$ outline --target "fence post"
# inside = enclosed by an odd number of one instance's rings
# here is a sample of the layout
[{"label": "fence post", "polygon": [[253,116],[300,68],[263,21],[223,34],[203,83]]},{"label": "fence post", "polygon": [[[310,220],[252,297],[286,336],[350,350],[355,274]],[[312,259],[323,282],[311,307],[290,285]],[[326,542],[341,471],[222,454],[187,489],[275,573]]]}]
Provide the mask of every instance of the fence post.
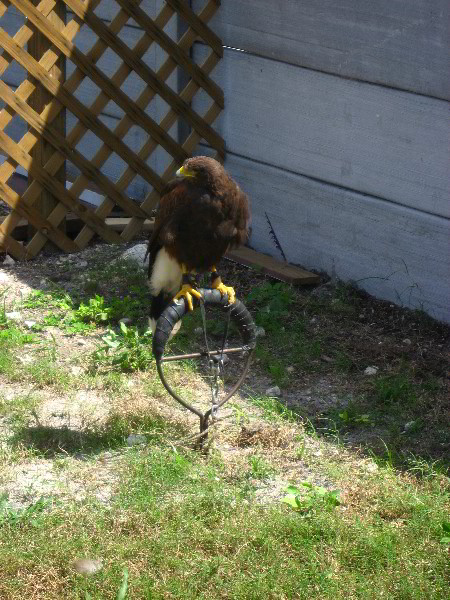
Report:
[{"label": "fence post", "polygon": [[[52,44],[33,24],[29,23],[29,27],[35,32],[28,43],[28,52],[35,60],[39,61]],[[40,136],[32,151],[33,163],[41,169],[54,152],[54,148]],[[53,96],[37,81],[36,89],[28,101],[30,105],[39,115],[46,105],[53,100]],[[46,218],[59,202],[52,194],[46,190],[42,190],[40,197],[36,200],[34,207]],[[52,25],[60,31],[65,27],[66,15],[66,6],[63,1],[59,0],[47,18]],[[58,59],[49,72],[51,77],[64,83],[66,76],[66,65],[65,56],[61,53]],[[66,137],[66,112],[64,108],[51,123],[51,127]],[[66,167],[65,162],[53,177],[66,186]],[[27,232],[30,239],[36,230],[30,225]],[[50,242],[47,242],[47,248],[51,251],[55,251],[57,247]],[[59,228],[65,232],[65,220],[63,220]],[[33,179],[29,174],[28,182],[29,186]],[[33,4],[37,6],[40,0],[33,0]],[[59,52],[55,47],[54,51]]]}]

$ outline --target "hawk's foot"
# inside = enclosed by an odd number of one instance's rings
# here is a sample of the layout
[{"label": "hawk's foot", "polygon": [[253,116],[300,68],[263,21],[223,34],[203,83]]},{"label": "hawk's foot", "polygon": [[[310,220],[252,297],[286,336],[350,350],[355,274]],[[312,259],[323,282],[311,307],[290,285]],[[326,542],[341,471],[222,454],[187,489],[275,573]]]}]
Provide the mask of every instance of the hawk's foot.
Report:
[{"label": "hawk's foot", "polygon": [[193,309],[193,296],[197,298],[197,299],[201,299],[202,297],[201,293],[196,289],[192,287],[190,283],[184,283],[179,291],[174,298],[174,300],[178,300],[179,298],[183,297],[187,303],[189,310],[192,311]]},{"label": "hawk's foot", "polygon": [[215,270],[212,274],[212,280],[211,287],[220,291],[223,297],[225,294],[228,298],[228,303],[233,304],[236,300],[236,296],[234,288],[225,285]]}]

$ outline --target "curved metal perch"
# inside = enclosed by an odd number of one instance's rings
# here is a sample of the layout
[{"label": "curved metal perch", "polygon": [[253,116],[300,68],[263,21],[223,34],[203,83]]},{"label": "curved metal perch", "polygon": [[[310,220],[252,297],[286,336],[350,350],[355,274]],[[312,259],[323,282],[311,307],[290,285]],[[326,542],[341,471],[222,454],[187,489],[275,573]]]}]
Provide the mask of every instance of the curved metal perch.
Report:
[{"label": "curved metal perch", "polygon": [[[217,290],[211,289],[200,289],[203,305],[214,305],[229,311],[229,316],[239,331],[243,342],[243,346],[210,351],[207,347],[206,351],[174,356],[164,356],[165,346],[176,323],[181,320],[187,311],[184,299],[173,301],[164,311],[158,320],[153,338],[152,348],[156,361],[158,374],[165,388],[170,395],[185,408],[197,415],[200,420],[200,433],[205,432],[200,438],[200,445],[207,438],[209,419],[213,411],[224,405],[236,392],[242,384],[248,371],[251,356],[256,344],[256,329],[252,317],[244,305],[240,300],[236,300],[232,305],[228,305],[228,299]],[[169,385],[162,370],[162,363],[171,361],[195,358],[220,356],[244,351],[246,355],[246,361],[241,375],[236,383],[223,399],[205,412],[200,411],[178,395]],[[195,299],[195,306],[200,305],[199,301]]]}]

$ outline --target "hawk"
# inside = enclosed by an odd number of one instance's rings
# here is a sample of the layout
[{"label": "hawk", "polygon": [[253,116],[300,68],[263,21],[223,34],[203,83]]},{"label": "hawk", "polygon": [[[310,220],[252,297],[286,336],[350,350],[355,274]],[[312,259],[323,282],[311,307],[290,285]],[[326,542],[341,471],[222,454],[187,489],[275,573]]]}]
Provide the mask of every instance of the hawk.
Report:
[{"label": "hawk", "polygon": [[247,240],[250,216],[248,197],[226,172],[221,164],[210,157],[200,156],[187,159],[176,173],[176,178],[169,183],[163,191],[155,219],[154,229],[148,244],[149,261],[148,276],[151,295],[150,323],[154,332],[159,317],[172,300],[183,297],[190,311],[193,307],[193,296],[200,299],[201,295],[195,288],[195,279],[198,274],[211,273],[211,286],[227,296],[230,304],[235,302],[234,288],[224,285],[215,267],[228,248],[240,246]]}]

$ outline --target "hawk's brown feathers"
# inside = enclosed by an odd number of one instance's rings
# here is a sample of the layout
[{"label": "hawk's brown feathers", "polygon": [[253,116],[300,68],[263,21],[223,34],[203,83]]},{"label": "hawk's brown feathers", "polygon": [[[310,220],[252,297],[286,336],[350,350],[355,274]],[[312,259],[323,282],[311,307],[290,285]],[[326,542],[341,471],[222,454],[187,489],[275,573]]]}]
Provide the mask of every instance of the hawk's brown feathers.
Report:
[{"label": "hawk's brown feathers", "polygon": [[[157,318],[165,305],[181,287],[181,277],[182,271],[186,273],[200,273],[214,270],[215,266],[228,249],[243,244],[247,240],[250,215],[248,197],[224,170],[223,166],[212,158],[201,156],[187,159],[177,173],[177,178],[169,183],[163,192],[155,220],[154,230],[149,242],[149,272],[150,288],[155,300],[152,304],[152,317]],[[163,271],[167,271],[166,281]]]}]

